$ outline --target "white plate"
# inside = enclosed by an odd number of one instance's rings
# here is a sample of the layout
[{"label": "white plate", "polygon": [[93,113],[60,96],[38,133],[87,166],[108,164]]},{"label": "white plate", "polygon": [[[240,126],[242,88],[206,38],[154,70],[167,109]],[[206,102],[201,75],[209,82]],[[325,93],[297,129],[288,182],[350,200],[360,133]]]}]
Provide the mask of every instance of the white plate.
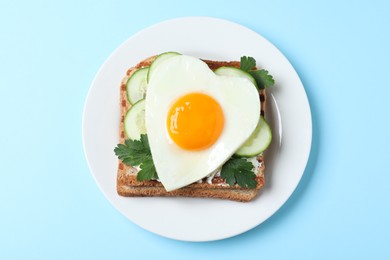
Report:
[{"label": "white plate", "polygon": [[[247,28],[225,20],[202,17],[190,17],[166,21],[145,29],[131,37],[115,50],[99,70],[91,86],[85,103],[82,132],[84,149],[90,170],[100,188],[110,202],[124,215],[133,222],[147,230],[169,238],[188,241],[206,241],[222,239],[237,235],[255,227],[273,215],[288,199],[298,184],[303,174],[310,152],[312,131],[310,107],[302,84],[293,67],[280,51],[263,37]],[[175,198],[127,198],[116,195],[116,174],[118,162],[113,150],[119,140],[118,127],[120,118],[119,103],[119,92],[120,82],[126,70],[145,58],[166,51],[174,51],[202,58],[217,60],[237,60],[243,55],[255,57],[258,66],[266,68],[276,78],[277,85],[268,92],[269,97],[266,116],[273,129],[274,139],[266,154],[266,186],[253,202],[243,203],[213,199]]]}]

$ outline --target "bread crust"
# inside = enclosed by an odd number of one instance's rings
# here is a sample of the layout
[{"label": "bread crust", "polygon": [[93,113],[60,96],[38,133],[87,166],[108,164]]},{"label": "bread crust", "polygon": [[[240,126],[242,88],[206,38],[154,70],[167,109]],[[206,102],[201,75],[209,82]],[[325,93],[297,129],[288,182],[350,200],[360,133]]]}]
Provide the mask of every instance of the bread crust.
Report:
[{"label": "bread crust", "polygon": [[[250,201],[254,199],[259,191],[265,184],[264,171],[265,168],[263,155],[262,154],[257,157],[260,166],[256,175],[256,180],[257,184],[256,188],[245,188],[235,185],[231,187],[219,176],[214,177],[209,184],[204,177],[201,183],[194,183],[182,188],[169,192],[166,191],[161,183],[155,180],[147,181],[138,181],[137,176],[138,168],[123,164],[119,159],[117,177],[117,191],[119,195],[129,197],[171,196],[172,197],[191,197],[214,198],[225,199],[244,202]],[[126,90],[126,84],[128,80],[135,71],[144,67],[150,66],[157,56],[152,56],[140,62],[134,67],[127,70],[126,75],[121,81],[120,94],[120,113],[121,111],[119,132],[120,138],[119,143],[123,144],[125,140],[124,125],[124,118],[131,105],[128,101]],[[235,61],[220,61],[202,60],[213,70],[225,66],[239,67],[241,62]],[[260,113],[264,116],[266,100],[266,95],[264,90],[260,90],[259,94],[261,102],[261,109]]]}]

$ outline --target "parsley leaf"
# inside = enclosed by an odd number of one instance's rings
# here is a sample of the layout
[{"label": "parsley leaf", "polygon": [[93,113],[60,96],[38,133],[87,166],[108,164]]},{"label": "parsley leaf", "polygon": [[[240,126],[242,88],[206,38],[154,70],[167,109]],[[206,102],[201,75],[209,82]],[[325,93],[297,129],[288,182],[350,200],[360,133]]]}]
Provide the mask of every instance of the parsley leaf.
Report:
[{"label": "parsley leaf", "polygon": [[253,164],[245,159],[243,158],[237,158],[233,157],[227,161],[222,167],[221,173],[221,177],[226,180],[227,183],[231,186],[237,184],[241,187],[248,188],[256,188],[257,184],[256,180],[256,176],[253,171]]},{"label": "parsley leaf", "polygon": [[248,71],[255,80],[259,88],[262,89],[270,87],[274,85],[275,83],[274,79],[273,79],[272,75],[269,74],[267,70],[261,69],[263,70]]},{"label": "parsley leaf", "polygon": [[126,139],[124,144],[118,144],[114,151],[118,157],[124,164],[134,166],[140,165],[141,170],[137,173],[137,180],[141,181],[146,180],[157,179],[158,177],[153,161],[147,137],[147,135],[141,135],[140,140],[134,140]]},{"label": "parsley leaf", "polygon": [[240,69],[247,72],[251,70],[256,67],[256,60],[252,57],[243,56],[240,60]]},{"label": "parsley leaf", "polygon": [[261,69],[263,70],[257,70],[256,67],[256,60],[252,57],[242,56],[240,60],[240,69],[246,72],[247,72],[254,78],[259,89],[262,89],[270,87],[274,85],[275,83],[274,79],[273,79],[272,75],[269,74],[267,70]]},{"label": "parsley leaf", "polygon": [[138,181],[142,181],[154,179],[157,179],[158,177],[153,161],[151,157],[150,157],[144,161],[141,165],[140,168],[142,169],[138,172],[137,179]]}]

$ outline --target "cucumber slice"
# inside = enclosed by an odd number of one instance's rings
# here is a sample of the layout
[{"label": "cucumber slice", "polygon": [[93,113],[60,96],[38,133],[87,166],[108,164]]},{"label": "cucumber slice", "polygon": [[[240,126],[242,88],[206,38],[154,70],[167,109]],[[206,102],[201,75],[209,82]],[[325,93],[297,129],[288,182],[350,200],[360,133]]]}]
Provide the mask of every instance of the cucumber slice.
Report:
[{"label": "cucumber slice", "polygon": [[145,99],[141,99],[131,107],[129,111],[126,114],[124,121],[124,130],[127,137],[133,140],[140,140],[141,133],[142,134],[146,134],[145,119]]},{"label": "cucumber slice", "polygon": [[214,71],[215,73],[216,74],[220,76],[230,76],[246,78],[249,80],[257,87],[257,85],[255,79],[248,73],[240,69],[233,67],[228,67],[224,66],[219,68]]},{"label": "cucumber slice", "polygon": [[266,121],[263,116],[260,116],[259,122],[256,128],[251,136],[239,149],[235,154],[242,157],[251,157],[256,156],[265,150],[270,145],[272,138],[272,133],[271,129],[269,125]]},{"label": "cucumber slice", "polygon": [[128,80],[126,86],[127,97],[130,103],[134,104],[140,100],[145,98],[147,86],[147,77],[149,69],[149,67],[145,67],[140,69],[139,69],[133,73],[131,77]]},{"label": "cucumber slice", "polygon": [[175,52],[166,52],[157,56],[155,60],[152,63],[149,70],[147,77],[147,82],[149,82],[149,80],[153,72],[158,65],[163,61],[167,59],[182,54]]}]

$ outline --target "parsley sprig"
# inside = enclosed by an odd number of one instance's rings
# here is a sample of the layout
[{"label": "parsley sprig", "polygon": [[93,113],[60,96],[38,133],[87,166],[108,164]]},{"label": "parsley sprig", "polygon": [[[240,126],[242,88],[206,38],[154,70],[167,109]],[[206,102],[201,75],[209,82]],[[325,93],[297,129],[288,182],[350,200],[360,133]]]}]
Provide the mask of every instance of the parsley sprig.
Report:
[{"label": "parsley sprig", "polygon": [[244,71],[249,73],[255,80],[257,84],[257,86],[261,89],[267,88],[272,86],[276,83],[275,82],[273,78],[272,75],[270,75],[268,71],[263,69],[259,70],[256,70],[256,60],[252,57],[242,56],[240,62],[240,69]]},{"label": "parsley sprig", "polygon": [[141,135],[140,140],[134,140],[126,139],[124,144],[118,144],[114,151],[118,157],[124,164],[134,166],[140,165],[141,170],[137,173],[137,181],[145,181],[153,179],[157,179],[158,177],[153,161],[150,149],[148,140],[147,135]]},{"label": "parsley sprig", "polygon": [[228,160],[222,167],[221,172],[221,178],[225,179],[227,183],[231,186],[237,184],[241,187],[246,188],[256,188],[257,184],[256,180],[256,176],[253,170],[254,167],[252,163],[248,161],[244,158],[237,158],[233,156],[233,157]]}]

